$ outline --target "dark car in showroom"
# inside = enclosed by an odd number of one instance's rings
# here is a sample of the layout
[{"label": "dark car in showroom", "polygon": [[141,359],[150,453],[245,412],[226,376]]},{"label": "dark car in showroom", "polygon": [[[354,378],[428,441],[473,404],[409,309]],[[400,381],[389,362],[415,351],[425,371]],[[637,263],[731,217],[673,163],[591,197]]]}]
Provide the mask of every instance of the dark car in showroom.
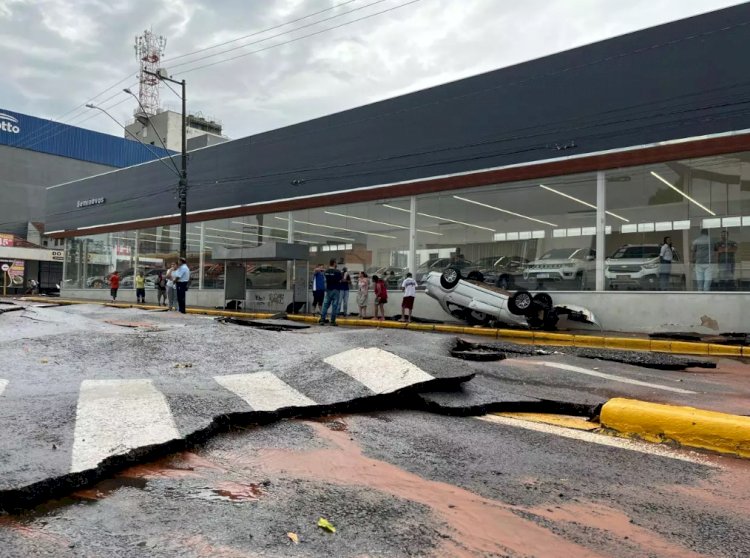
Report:
[{"label": "dark car in showroom", "polygon": [[[523,271],[529,260],[519,256],[491,256],[481,258],[476,261],[473,269],[481,273],[484,282],[505,290],[514,288],[518,282],[518,279],[522,278]],[[467,270],[464,270],[465,275]]]}]

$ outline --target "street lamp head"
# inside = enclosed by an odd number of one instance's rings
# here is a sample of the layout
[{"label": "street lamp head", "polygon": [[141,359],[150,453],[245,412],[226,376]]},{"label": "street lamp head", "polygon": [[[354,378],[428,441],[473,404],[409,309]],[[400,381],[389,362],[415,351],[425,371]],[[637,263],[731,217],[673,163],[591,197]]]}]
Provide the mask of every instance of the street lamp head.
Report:
[{"label": "street lamp head", "polygon": [[94,109],[98,108],[98,107],[91,103],[87,103],[85,106],[86,106],[86,108]]},{"label": "street lamp head", "polygon": [[129,88],[124,88],[123,91],[124,92],[131,95],[135,95],[134,94]]},{"label": "street lamp head", "polygon": [[158,77],[162,79],[169,78],[169,75],[166,69],[162,68],[158,68],[157,71]]}]

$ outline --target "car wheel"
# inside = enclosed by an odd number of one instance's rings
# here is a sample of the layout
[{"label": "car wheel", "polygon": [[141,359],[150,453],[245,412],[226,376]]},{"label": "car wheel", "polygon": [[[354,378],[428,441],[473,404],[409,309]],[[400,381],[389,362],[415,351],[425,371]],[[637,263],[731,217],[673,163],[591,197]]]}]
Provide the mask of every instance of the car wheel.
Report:
[{"label": "car wheel", "polygon": [[525,290],[518,290],[509,297],[507,304],[508,310],[515,315],[525,315],[532,309],[533,301],[531,294]]},{"label": "car wheel", "polygon": [[484,280],[484,276],[481,272],[474,270],[476,271],[472,271],[468,274],[467,279],[474,281],[483,282]]},{"label": "car wheel", "polygon": [[482,312],[474,311],[467,308],[466,315],[466,321],[471,325],[482,326],[486,326],[490,320],[490,316]]},{"label": "car wheel", "polygon": [[441,286],[446,289],[453,289],[458,283],[461,278],[460,270],[452,267],[447,267],[442,273],[440,279]]},{"label": "car wheel", "polygon": [[92,282],[91,287],[94,288],[102,288],[103,286],[103,281],[99,280],[96,280]]},{"label": "car wheel", "polygon": [[547,293],[538,293],[533,296],[533,301],[536,306],[543,310],[547,311],[552,309],[553,305],[553,301],[551,296]]}]

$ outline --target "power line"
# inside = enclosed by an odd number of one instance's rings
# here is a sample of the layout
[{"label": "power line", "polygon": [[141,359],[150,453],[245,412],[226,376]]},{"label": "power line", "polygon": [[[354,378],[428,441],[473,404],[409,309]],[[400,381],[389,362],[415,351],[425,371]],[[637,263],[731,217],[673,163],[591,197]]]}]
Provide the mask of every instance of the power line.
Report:
[{"label": "power line", "polygon": [[169,58],[165,58],[163,62],[168,62],[186,57],[203,52],[255,36],[298,22],[335,9],[358,0],[347,0],[347,1],[336,4],[328,8],[291,20],[233,39],[190,52]]},{"label": "power line", "polygon": [[356,23],[376,16],[396,10],[421,1],[422,0],[411,0],[402,4],[383,10],[334,26],[330,27],[292,39],[249,52],[207,64],[187,69],[178,73],[178,75],[183,75],[192,72],[210,67],[219,64],[231,61],[274,48],[295,42]]},{"label": "power line", "polygon": [[376,0],[368,4],[310,23],[267,37],[245,44],[237,46],[215,53],[193,59],[179,64],[171,65],[170,70],[184,66],[207,59],[218,56],[257,44],[307,28],[312,27],[324,22],[339,18],[344,16],[384,2],[387,0]]}]

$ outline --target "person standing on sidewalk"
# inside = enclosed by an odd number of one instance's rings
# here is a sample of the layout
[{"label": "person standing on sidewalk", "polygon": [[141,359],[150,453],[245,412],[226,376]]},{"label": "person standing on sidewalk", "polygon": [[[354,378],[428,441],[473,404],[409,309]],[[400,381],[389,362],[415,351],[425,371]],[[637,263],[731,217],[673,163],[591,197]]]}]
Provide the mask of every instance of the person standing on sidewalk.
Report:
[{"label": "person standing on sidewalk", "polygon": [[166,306],[166,284],[167,280],[162,272],[159,272],[156,283],[157,293],[157,306]]},{"label": "person standing on sidewalk", "polygon": [[176,263],[172,263],[170,267],[166,273],[166,288],[168,304],[168,310],[174,310],[176,307],[176,287],[175,285],[174,274],[177,268]]},{"label": "person standing on sidewalk", "polygon": [[144,275],[142,271],[138,271],[135,280],[137,303],[145,303],[145,279]]},{"label": "person standing on sidewalk", "polygon": [[326,316],[331,306],[331,318],[330,322],[332,326],[336,326],[336,318],[338,313],[340,293],[341,293],[340,286],[342,278],[342,273],[337,268],[336,259],[330,259],[329,266],[325,271],[326,289],[325,297],[319,322],[321,325],[325,324]]},{"label": "person standing on sidewalk", "polygon": [[359,275],[358,282],[357,302],[359,309],[359,319],[366,319],[368,299],[369,295],[369,280],[366,272],[362,271]]},{"label": "person standing on sidewalk", "polygon": [[185,314],[186,312],[186,293],[190,279],[190,272],[185,258],[180,258],[180,265],[173,274],[176,284],[176,293],[178,308],[179,312]]},{"label": "person standing on sidewalk", "polygon": [[[409,324],[411,321],[416,292],[417,283],[412,277],[412,273],[407,273],[405,278],[402,283],[401,288],[404,293],[402,301],[401,316],[400,322],[407,321]],[[407,310],[408,312],[408,318],[407,315]]]},{"label": "person standing on sidewalk", "polygon": [[112,302],[116,302],[117,294],[119,288],[120,278],[117,270],[115,270],[110,277],[109,281],[110,287],[110,293],[112,298]]},{"label": "person standing on sidewalk", "polygon": [[347,267],[342,267],[342,280],[340,284],[340,301],[341,315],[345,317],[348,315],[348,303],[351,280],[351,276],[348,271]]},{"label": "person standing on sidewalk", "polygon": [[671,274],[671,268],[674,257],[674,249],[673,249],[671,237],[665,236],[660,251],[659,283],[660,290],[665,291],[669,290]]},{"label": "person standing on sidewalk", "polygon": [[312,314],[316,315],[316,308],[319,313],[322,309],[326,287],[325,277],[322,263],[318,263],[314,269],[312,285],[313,298],[312,309]]},{"label": "person standing on sidewalk", "polygon": [[376,320],[384,321],[385,316],[384,307],[388,300],[388,296],[386,283],[376,275],[373,275],[374,293],[375,300],[374,305],[374,315]]}]

